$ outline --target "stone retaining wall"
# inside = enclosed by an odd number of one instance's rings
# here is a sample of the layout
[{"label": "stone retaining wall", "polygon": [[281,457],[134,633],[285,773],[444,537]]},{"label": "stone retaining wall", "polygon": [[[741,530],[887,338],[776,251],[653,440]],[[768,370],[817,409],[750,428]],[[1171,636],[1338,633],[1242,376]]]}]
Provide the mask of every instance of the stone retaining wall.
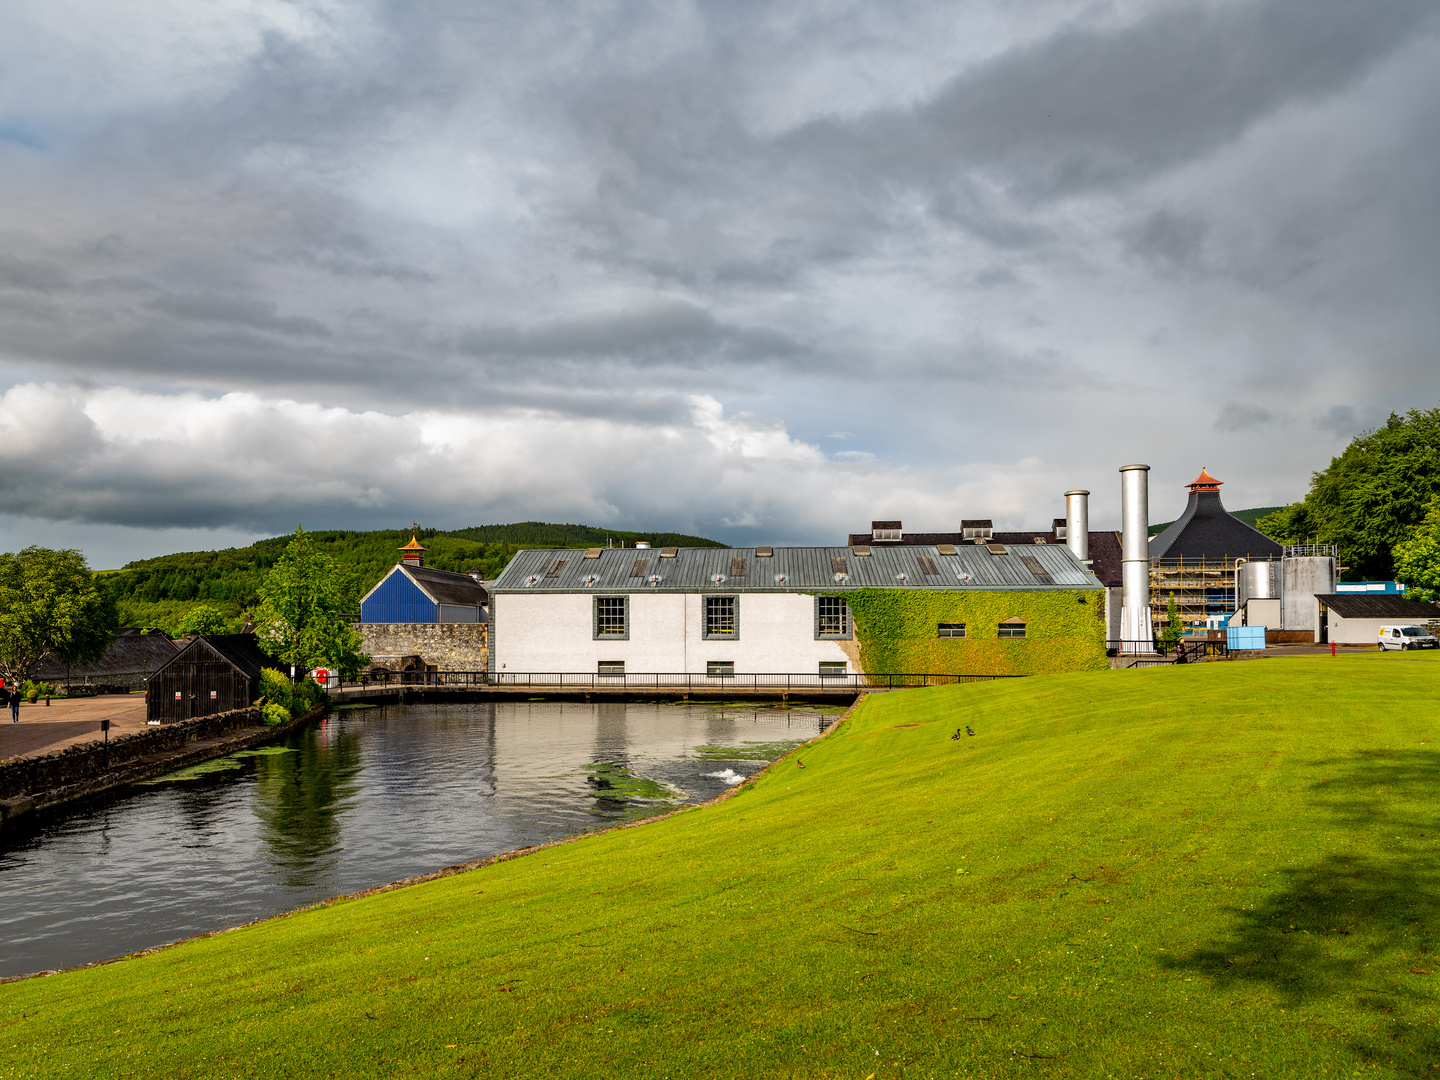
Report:
[{"label": "stone retaining wall", "polygon": [[[105,770],[106,755],[103,739],[91,743],[72,746],[43,756],[22,758],[0,765],[0,800],[45,791],[94,777]],[[112,738],[109,743],[108,762],[111,767],[141,758],[182,748],[191,741],[216,737],[263,722],[259,709],[247,708],[156,727]]]},{"label": "stone retaining wall", "polygon": [[488,669],[488,625],[481,623],[358,623],[355,627],[364,642],[363,651],[371,656],[375,662],[398,670],[398,662],[402,657],[418,655],[429,665],[444,671],[482,671]]}]

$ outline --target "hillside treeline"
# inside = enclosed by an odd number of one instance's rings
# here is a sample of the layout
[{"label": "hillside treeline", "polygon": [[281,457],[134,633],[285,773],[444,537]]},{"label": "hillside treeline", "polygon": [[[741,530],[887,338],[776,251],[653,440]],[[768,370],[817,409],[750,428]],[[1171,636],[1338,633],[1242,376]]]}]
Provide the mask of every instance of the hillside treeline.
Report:
[{"label": "hillside treeline", "polygon": [[[358,612],[359,599],[399,560],[398,550],[414,533],[426,547],[426,565],[457,572],[477,570],[486,581],[496,578],[516,552],[525,548],[554,548],[648,541],[657,546],[721,546],[712,540],[682,534],[621,531],[579,525],[528,522],[450,530],[319,531],[308,534],[316,546],[335,560],[345,574],[349,605]],[[130,563],[119,570],[105,572],[98,576],[117,605],[123,625],[156,626],[173,633],[188,610],[200,604],[212,605],[239,624],[255,604],[261,579],[284,552],[291,536],[263,540],[244,548],[179,553]]]}]

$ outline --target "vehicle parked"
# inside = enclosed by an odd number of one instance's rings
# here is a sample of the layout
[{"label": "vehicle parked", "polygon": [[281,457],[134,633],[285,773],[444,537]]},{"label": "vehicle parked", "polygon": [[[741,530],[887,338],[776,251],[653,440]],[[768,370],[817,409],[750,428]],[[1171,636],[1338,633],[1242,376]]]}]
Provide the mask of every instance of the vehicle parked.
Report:
[{"label": "vehicle parked", "polygon": [[1433,648],[1440,647],[1440,641],[1424,627],[1412,625],[1386,625],[1379,628],[1378,647],[1382,650],[1403,650]]}]

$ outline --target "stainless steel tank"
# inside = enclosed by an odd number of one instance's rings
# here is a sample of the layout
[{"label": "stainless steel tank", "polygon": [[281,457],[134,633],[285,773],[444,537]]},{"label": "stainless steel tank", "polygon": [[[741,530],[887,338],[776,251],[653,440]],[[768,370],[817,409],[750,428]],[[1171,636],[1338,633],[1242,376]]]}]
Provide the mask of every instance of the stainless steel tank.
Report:
[{"label": "stainless steel tank", "polygon": [[1243,606],[1249,599],[1280,599],[1282,595],[1282,565],[1280,561],[1257,561],[1240,561],[1236,569],[1237,606]]}]

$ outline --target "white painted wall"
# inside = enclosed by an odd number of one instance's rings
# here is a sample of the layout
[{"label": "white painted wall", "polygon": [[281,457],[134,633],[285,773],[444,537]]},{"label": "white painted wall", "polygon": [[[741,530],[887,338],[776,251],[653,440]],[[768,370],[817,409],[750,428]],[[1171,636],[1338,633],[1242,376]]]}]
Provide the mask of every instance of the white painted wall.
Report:
[{"label": "white painted wall", "polygon": [[736,674],[816,674],[820,661],[847,663],[846,672],[855,672],[840,641],[814,639],[814,596],[779,593],[743,593],[738,596],[738,636],[727,640],[703,639],[703,597],[699,594],[639,592],[629,594],[630,634],[628,640],[593,640],[593,594],[506,593],[492,599],[493,626],[491,643],[495,672],[562,673],[595,673],[599,661],[625,661],[626,673],[705,673],[708,660],[734,661]]},{"label": "white painted wall", "polygon": [[1333,643],[1348,644],[1364,644],[1377,647],[1379,630],[1382,625],[1408,625],[1398,620],[1381,618],[1368,619],[1364,618],[1344,619],[1331,609],[1326,614],[1328,625],[1328,640]]}]

